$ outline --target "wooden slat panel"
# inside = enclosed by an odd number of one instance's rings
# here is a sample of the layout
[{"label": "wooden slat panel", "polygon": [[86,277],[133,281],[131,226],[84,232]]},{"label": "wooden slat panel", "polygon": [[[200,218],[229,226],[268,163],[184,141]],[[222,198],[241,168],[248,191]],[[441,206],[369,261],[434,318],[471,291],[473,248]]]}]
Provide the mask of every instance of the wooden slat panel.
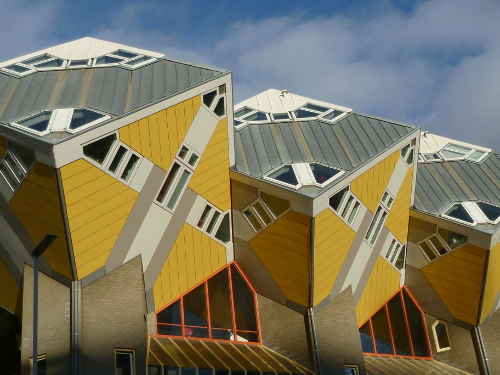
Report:
[{"label": "wooden slat panel", "polygon": [[356,234],[353,230],[329,209],[326,209],[316,216],[315,223],[314,251],[315,257],[314,262],[315,266],[314,271],[314,305],[316,305],[328,296],[335,282]]},{"label": "wooden slat panel", "polygon": [[159,310],[217,271],[226,264],[226,251],[225,247],[198,230],[185,223],[172,248],[153,287],[153,291],[155,299],[155,310]]},{"label": "wooden slat panel", "polygon": [[383,304],[399,289],[401,274],[388,263],[383,257],[379,256],[361,296],[356,308],[356,310],[358,325],[361,325],[365,321]]},{"label": "wooden slat panel", "polygon": [[455,318],[474,325],[477,323],[479,304],[482,288],[482,283],[487,251],[478,247],[469,244],[450,253],[422,268],[422,271],[431,284]]},{"label": "wooden slat panel", "polygon": [[351,182],[351,190],[356,197],[365,204],[372,213],[375,212],[376,209],[389,180],[399,159],[400,151],[398,150]]},{"label": "wooden slat panel", "polygon": [[402,244],[407,243],[409,222],[409,212],[411,203],[411,199],[413,175],[413,167],[410,167],[407,172],[399,191],[398,192],[392,207],[388,215],[385,225],[398,240]]},{"label": "wooden slat panel", "polygon": [[53,270],[66,277],[72,280],[72,273],[60,200],[55,169],[41,163],[36,163],[34,167],[12,199],[9,204],[35,243],[38,243],[45,235],[50,233],[59,236],[43,255]]},{"label": "wooden slat panel", "polygon": [[211,203],[223,211],[230,209],[230,190],[229,167],[229,154],[227,130],[227,119],[223,119],[218,124],[212,137],[209,142],[191,179],[188,186]]},{"label": "wooden slat panel", "polygon": [[[293,211],[291,211],[260,233],[249,242],[250,244],[264,264],[271,275],[287,298],[304,306],[308,306],[309,290],[310,239],[310,217]],[[297,240],[289,240],[294,237]],[[297,237],[301,237],[300,241]]]},{"label": "wooden slat panel", "polygon": [[[65,196],[66,207],[78,278],[81,279],[104,265],[134,205],[139,193],[135,191],[84,160],[79,160],[61,168],[62,183]],[[81,185],[77,186],[76,181],[79,181]],[[96,177],[91,179],[86,178],[90,176]]]},{"label": "wooden slat panel", "polygon": [[497,243],[490,251],[486,281],[481,314],[481,324],[487,316],[491,313],[493,313],[494,302],[497,296],[500,292],[500,243]]}]

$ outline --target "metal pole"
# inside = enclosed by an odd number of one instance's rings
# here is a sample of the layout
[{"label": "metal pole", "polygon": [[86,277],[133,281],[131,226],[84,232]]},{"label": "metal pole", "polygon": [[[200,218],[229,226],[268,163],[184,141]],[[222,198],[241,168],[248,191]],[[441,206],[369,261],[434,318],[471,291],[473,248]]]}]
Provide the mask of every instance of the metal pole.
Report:
[{"label": "metal pole", "polygon": [[38,375],[37,350],[37,336],[38,314],[38,256],[34,256],[34,285],[33,308],[33,375]]}]

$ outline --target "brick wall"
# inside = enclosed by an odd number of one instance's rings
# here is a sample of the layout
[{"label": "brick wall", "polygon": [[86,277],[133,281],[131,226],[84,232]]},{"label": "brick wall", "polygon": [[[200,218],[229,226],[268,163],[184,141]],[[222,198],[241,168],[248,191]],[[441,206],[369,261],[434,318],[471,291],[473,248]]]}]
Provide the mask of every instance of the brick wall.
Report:
[{"label": "brick wall", "polygon": [[312,364],[309,359],[309,352],[306,333],[304,316],[297,312],[272,300],[258,294],[259,313],[263,344],[279,353],[288,357],[309,368],[312,368]]},{"label": "brick wall", "polygon": [[321,362],[324,374],[344,374],[344,365],[359,365],[360,374],[366,373],[355,309],[351,288],[349,287],[331,301],[316,314],[316,327],[319,347],[321,354]]},{"label": "brick wall", "polygon": [[497,311],[486,323],[481,326],[481,331],[486,352],[489,360],[490,368],[492,374],[500,374],[500,310]]},{"label": "brick wall", "polygon": [[83,289],[83,374],[115,375],[115,349],[135,349],[136,367],[136,374],[144,375],[146,366],[147,334],[145,317],[146,307],[142,268],[140,257],[136,257]]},{"label": "brick wall", "polygon": [[426,314],[425,315],[426,323],[433,356],[436,360],[447,363],[455,367],[461,368],[475,374],[479,374],[479,370],[472,337],[471,332],[468,330],[450,323],[446,322],[449,336],[451,350],[437,353],[436,348],[435,341],[432,330],[432,326],[437,319],[436,317]]},{"label": "brick wall", "polygon": [[[70,341],[70,289],[56,281],[39,272],[38,323],[38,355],[47,354],[47,374],[71,374]],[[33,353],[33,329],[33,268],[25,264],[23,286],[23,312],[21,357],[22,375],[30,375],[30,359]]]}]

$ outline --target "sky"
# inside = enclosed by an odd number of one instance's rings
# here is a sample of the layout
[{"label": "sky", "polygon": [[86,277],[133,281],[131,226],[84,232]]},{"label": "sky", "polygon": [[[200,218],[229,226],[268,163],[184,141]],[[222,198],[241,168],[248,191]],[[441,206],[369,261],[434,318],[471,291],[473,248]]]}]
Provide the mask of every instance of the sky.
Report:
[{"label": "sky", "polygon": [[352,108],[356,111],[414,125],[443,136],[487,147],[500,152],[500,11],[500,0],[318,0],[309,2],[296,0],[241,0],[237,1],[155,0],[134,1],[100,0],[73,1],[53,0],[0,0],[0,23],[3,35],[0,39],[0,62],[9,59],[86,36],[94,37],[162,53],[171,57],[227,69],[233,71],[234,99],[237,103],[268,89],[284,89],[296,94]]}]

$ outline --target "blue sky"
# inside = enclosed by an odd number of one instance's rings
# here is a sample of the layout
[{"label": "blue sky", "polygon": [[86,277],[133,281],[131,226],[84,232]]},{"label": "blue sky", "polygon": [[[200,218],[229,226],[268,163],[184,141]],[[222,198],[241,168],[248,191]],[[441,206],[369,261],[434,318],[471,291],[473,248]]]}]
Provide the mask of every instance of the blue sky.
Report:
[{"label": "blue sky", "polygon": [[492,148],[499,152],[500,84],[500,1],[496,0],[379,0],[297,1],[293,0],[255,1],[166,1],[146,0],[141,2],[89,0],[79,2],[56,0],[0,0],[3,35],[0,41],[0,61],[86,36],[95,37],[163,53],[168,56],[233,70],[235,103],[270,88],[284,89],[297,94],[353,108],[358,111],[416,125],[437,134]]}]

